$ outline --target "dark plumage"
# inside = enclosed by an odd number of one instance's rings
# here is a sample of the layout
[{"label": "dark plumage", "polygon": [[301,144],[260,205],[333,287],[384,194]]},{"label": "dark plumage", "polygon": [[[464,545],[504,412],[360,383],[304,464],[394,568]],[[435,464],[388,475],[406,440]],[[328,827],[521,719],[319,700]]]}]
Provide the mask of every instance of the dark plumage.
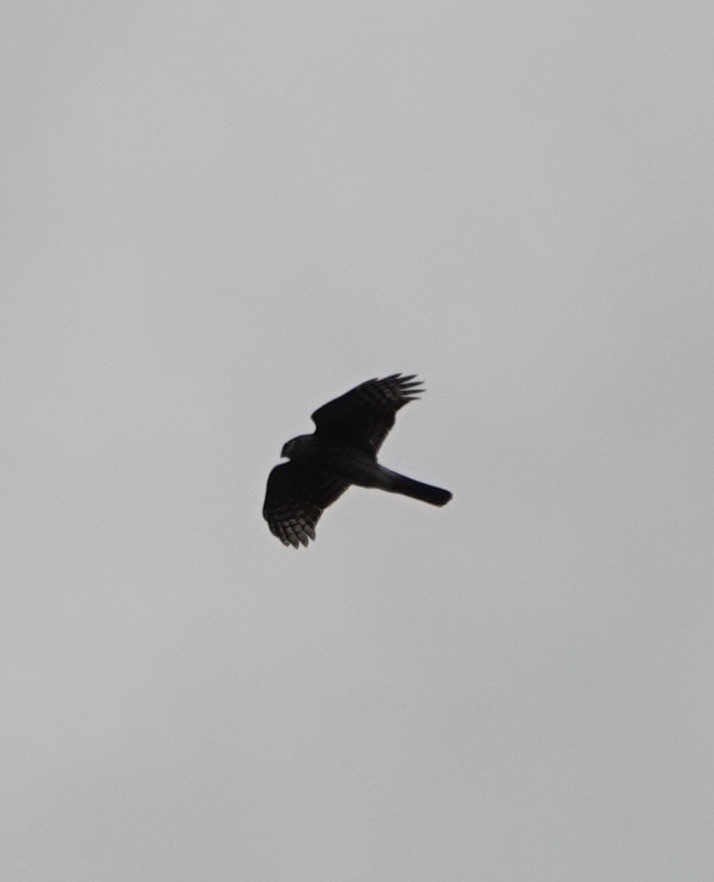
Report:
[{"label": "dark plumage", "polygon": [[315,538],[315,527],[324,509],[334,502],[351,484],[377,488],[411,497],[438,506],[444,506],[453,496],[449,491],[420,482],[387,469],[378,463],[376,456],[395,419],[397,411],[424,391],[421,382],[413,375],[394,374],[384,378],[366,381],[316,410],[312,415],[316,428],[313,434],[299,436],[284,444],[281,455],[290,459],[272,469],[268,479],[263,514],[271,531],[285,544],[297,548]]}]

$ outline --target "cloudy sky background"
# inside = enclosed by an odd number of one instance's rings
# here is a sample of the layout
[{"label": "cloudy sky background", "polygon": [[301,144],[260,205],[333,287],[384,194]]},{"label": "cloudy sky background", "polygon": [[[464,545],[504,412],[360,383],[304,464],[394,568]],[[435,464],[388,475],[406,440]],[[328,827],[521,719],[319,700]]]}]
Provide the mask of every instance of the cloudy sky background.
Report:
[{"label": "cloudy sky background", "polygon": [[[529,880],[710,881],[714,872],[712,433],[712,75],[712,10],[702,3],[432,2],[10,2],[3,13],[2,272],[0,347],[2,534],[0,800],[4,879],[45,880]],[[454,501],[441,510],[376,492],[353,489],[320,522],[317,544],[295,553],[272,538],[260,516],[265,479],[287,437],[310,429],[311,410],[362,380],[396,371],[419,372],[429,392],[403,411],[383,450],[384,464],[454,490]]]}]

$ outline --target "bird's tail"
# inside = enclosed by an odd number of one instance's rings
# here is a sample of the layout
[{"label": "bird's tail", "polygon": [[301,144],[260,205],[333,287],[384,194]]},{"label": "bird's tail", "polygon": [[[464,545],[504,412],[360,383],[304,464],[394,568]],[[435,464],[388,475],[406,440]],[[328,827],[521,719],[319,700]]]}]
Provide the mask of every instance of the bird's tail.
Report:
[{"label": "bird's tail", "polygon": [[390,479],[390,486],[384,489],[438,506],[444,506],[452,497],[452,493],[447,490],[418,481],[382,467],[383,471],[387,473]]}]

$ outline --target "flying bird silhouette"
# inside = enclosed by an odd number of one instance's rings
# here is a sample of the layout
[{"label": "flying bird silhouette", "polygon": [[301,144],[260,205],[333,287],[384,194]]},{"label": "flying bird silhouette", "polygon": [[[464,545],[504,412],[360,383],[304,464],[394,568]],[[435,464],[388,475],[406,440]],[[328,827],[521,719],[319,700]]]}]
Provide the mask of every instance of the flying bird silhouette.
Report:
[{"label": "flying bird silhouette", "polygon": [[383,378],[368,380],[322,406],[311,415],[317,429],[312,434],[300,435],[285,443],[280,454],[290,461],[275,466],[269,475],[263,509],[263,515],[271,531],[286,546],[307,546],[310,539],[315,539],[315,527],[323,511],[343,494],[350,485],[373,487],[407,496],[441,507],[452,498],[451,492],[399,474],[379,464],[376,455],[393,424],[397,411],[424,391],[422,383],[413,375],[394,374]]}]

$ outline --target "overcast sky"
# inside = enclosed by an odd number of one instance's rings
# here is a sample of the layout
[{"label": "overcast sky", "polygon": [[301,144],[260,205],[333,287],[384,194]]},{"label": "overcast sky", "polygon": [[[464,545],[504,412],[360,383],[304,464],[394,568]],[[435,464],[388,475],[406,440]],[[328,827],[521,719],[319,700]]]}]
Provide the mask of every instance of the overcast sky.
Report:
[{"label": "overcast sky", "polygon": [[[706,2],[270,2],[9,2],[3,12],[2,277],[0,332],[2,551],[0,798],[3,878],[15,882],[147,880],[240,882],[471,882],[708,882],[714,877],[712,397],[714,188],[712,184],[713,11]],[[286,439],[311,429],[310,412],[360,381],[398,371],[419,373],[429,391],[402,411],[381,453],[385,465],[454,491],[445,509],[355,487],[324,515],[310,549],[286,549],[269,533],[260,513],[266,477]]]}]

